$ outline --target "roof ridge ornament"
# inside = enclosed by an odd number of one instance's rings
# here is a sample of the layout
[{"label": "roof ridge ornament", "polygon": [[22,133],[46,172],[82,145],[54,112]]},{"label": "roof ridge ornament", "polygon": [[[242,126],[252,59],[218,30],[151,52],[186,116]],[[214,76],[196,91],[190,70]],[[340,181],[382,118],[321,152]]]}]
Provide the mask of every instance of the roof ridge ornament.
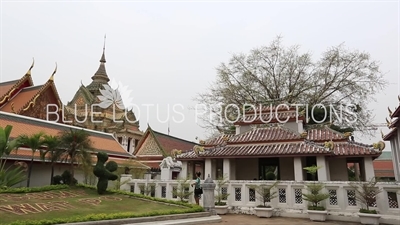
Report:
[{"label": "roof ridge ornament", "polygon": [[54,75],[55,75],[57,71],[57,66],[58,68],[57,63],[56,61],[55,65],[56,64],[55,68],[50,78],[49,77],[49,81],[54,81]]},{"label": "roof ridge ornament", "polygon": [[26,75],[31,75],[31,71],[34,66],[34,61],[35,63],[34,59],[34,57],[31,65],[29,69],[26,73]]}]

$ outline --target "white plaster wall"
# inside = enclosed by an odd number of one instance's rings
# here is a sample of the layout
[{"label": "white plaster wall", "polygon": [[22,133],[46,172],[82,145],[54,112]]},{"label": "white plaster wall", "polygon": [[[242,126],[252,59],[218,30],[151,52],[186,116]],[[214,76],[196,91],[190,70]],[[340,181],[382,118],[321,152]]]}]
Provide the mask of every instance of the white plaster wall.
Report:
[{"label": "white plaster wall", "polygon": [[283,157],[279,159],[280,175],[280,180],[294,180],[294,159],[291,157]]},{"label": "white plaster wall", "polygon": [[[32,165],[32,170],[30,182],[30,187],[38,187],[48,185],[50,185],[51,166],[47,163],[42,163],[34,162],[33,167]],[[54,176],[59,175],[60,175],[66,170],[70,170],[70,165],[56,164],[54,168]],[[74,176],[78,181],[78,183],[83,183],[84,179],[84,176],[82,172],[77,168],[75,168],[74,172]],[[24,181],[15,186],[16,187],[26,187],[28,181]],[[7,162],[7,166],[12,164],[10,163],[12,162],[8,163]],[[28,170],[25,175],[28,176]],[[30,162],[28,162],[27,161],[28,167]]]},{"label": "white plaster wall", "polygon": [[347,163],[346,158],[328,158],[327,161],[328,161],[330,176],[330,180],[333,181],[348,181]]},{"label": "white plaster wall", "polygon": [[257,180],[258,176],[258,159],[256,158],[250,158],[246,159],[237,159],[236,162],[236,180],[253,180],[255,177]]}]

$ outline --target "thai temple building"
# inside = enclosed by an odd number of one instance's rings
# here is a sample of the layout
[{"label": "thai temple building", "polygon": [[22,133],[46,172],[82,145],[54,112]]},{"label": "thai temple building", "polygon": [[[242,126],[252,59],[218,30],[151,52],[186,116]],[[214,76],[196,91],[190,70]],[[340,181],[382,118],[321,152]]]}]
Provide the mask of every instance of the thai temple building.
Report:
[{"label": "thai temple building", "polygon": [[[105,90],[105,85],[109,86],[109,82],[110,80],[107,74],[105,65],[106,61],[105,54],[105,47],[103,47],[103,52],[100,61],[99,68],[91,78],[92,82],[86,86],[82,84],[77,91],[72,99],[64,107],[64,113],[66,121],[72,125],[113,134],[128,153],[133,153],[137,145],[143,134],[139,129],[139,122],[136,118],[134,112],[123,107],[123,103],[119,102],[120,107],[116,107],[115,104],[111,104],[105,108],[96,105],[100,103],[98,96],[102,95],[100,90]],[[101,121],[100,123],[92,122],[94,121]]]},{"label": "thai temple building", "polygon": [[389,114],[388,127],[391,129],[389,133],[385,135],[383,135],[383,139],[386,141],[390,141],[391,146],[392,158],[393,165],[395,178],[396,181],[400,181],[400,131],[399,133],[400,125],[400,96],[398,96],[399,104],[395,109],[394,112],[388,108]]},{"label": "thai temple building", "polygon": [[[264,106],[255,112],[251,110],[247,111],[243,118],[235,123],[236,129],[236,135],[222,135],[216,138],[201,143],[192,150],[187,151],[176,157],[182,162],[187,174],[194,174],[195,171],[199,171],[206,176],[216,177],[224,175],[230,180],[293,180],[298,181],[311,180],[311,176],[302,168],[316,165],[321,167],[318,171],[317,178],[321,181],[348,181],[348,164],[356,166],[356,180],[369,180],[375,176],[373,162],[375,158],[379,157],[385,146],[383,142],[369,145],[355,142],[351,138],[352,133],[341,133],[322,125],[318,127],[307,126],[304,115],[299,115],[294,108],[287,109],[283,108],[277,109],[273,106]],[[288,119],[286,123],[278,123],[284,121]],[[269,121],[268,124],[262,121]],[[254,118],[257,113],[258,117]]]}]

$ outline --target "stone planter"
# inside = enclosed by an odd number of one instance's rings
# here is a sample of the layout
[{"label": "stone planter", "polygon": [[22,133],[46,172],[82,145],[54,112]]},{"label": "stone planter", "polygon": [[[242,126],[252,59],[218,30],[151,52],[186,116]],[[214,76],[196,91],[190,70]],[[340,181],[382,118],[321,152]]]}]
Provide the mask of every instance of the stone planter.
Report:
[{"label": "stone planter", "polygon": [[327,213],[327,211],[326,210],[322,211],[318,210],[307,210],[307,212],[309,215],[310,220],[313,221],[319,221],[321,222],[326,221]]},{"label": "stone planter", "polygon": [[360,213],[358,213],[358,215],[360,219],[360,223],[362,224],[375,225],[379,225],[379,220],[381,217],[381,215],[379,214]]},{"label": "stone planter", "polygon": [[273,209],[272,207],[268,208],[261,207],[257,207],[253,209],[255,210],[257,216],[260,217],[264,218],[268,218],[272,217],[273,213]]},{"label": "stone planter", "polygon": [[223,206],[219,205],[215,205],[215,209],[217,214],[220,215],[224,215],[228,213],[228,206],[226,205],[221,205]]}]

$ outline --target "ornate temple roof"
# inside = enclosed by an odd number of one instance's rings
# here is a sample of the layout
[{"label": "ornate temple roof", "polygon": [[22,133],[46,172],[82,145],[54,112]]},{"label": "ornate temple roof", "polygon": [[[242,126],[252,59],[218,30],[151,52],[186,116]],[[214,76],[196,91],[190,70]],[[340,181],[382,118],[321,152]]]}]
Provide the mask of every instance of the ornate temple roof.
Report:
[{"label": "ornate temple roof", "polygon": [[100,94],[99,90],[102,89],[103,89],[103,85],[108,83],[110,80],[108,77],[105,66],[106,61],[105,56],[105,42],[104,40],[103,52],[100,60],[100,64],[98,69],[94,75],[92,77],[92,82],[87,86],[85,87],[95,96],[96,96]]},{"label": "ornate temple roof", "polygon": [[382,136],[383,140],[388,141],[390,141],[397,133],[400,126],[400,94],[398,97],[399,105],[396,107],[395,108],[394,112],[391,111],[389,107],[388,106],[389,116],[390,120],[386,119],[387,123],[389,129],[391,129],[389,133],[385,135],[382,134]]},{"label": "ornate temple roof", "polygon": [[193,148],[193,146],[197,144],[193,142],[192,142],[172,136],[160,132],[154,131],[149,125],[148,127],[142,138],[139,142],[133,154],[136,155],[140,152],[141,148],[145,142],[147,137],[151,136],[152,137],[153,137],[161,151],[162,151],[162,155],[166,156],[170,154],[172,150],[176,149],[179,150],[184,150]]},{"label": "ornate temple roof", "polygon": [[[45,84],[41,85],[34,86],[32,81],[31,74],[31,70],[33,67],[33,63],[28,71],[21,79],[2,83],[0,83],[0,87],[3,88],[9,87],[9,90],[2,90],[2,92],[6,94],[3,95],[2,104],[0,104],[0,111],[8,112],[12,113],[21,114],[38,104],[37,99],[42,95],[49,89],[51,89],[51,93],[54,97],[56,102],[46,102],[49,103],[56,103],[61,109],[61,103],[59,95],[56,87],[54,83],[54,76],[57,70],[57,66],[56,68],[48,80]],[[44,112],[47,109],[39,109]]]},{"label": "ornate temple roof", "polygon": [[31,70],[34,65],[34,61],[31,66],[24,76],[23,76],[19,79],[0,83],[0,107],[5,104],[22,89],[24,88],[33,86],[33,82],[31,76]]}]

